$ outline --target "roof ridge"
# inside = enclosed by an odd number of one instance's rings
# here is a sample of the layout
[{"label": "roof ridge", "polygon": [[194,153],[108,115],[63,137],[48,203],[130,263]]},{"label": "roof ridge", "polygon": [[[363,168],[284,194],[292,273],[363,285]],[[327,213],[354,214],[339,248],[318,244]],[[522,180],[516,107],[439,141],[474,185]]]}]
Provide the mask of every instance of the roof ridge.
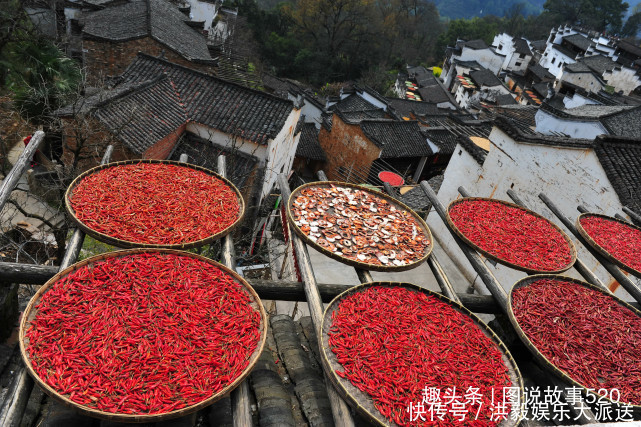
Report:
[{"label": "roof ridge", "polygon": [[172,62],[166,59],[157,57],[143,52],[138,52],[137,57],[146,57],[151,60],[167,64],[172,67],[184,70],[193,74],[219,81],[225,84],[230,85],[248,92],[283,102],[286,102],[293,105],[293,101],[289,100],[255,89],[250,88],[231,81],[190,68],[183,65]]}]

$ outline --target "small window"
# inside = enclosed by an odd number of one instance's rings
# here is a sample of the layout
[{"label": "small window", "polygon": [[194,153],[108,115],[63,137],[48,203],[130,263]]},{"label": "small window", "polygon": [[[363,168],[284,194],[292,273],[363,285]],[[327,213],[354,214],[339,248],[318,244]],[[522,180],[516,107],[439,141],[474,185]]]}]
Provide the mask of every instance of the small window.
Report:
[{"label": "small window", "polygon": [[521,66],[523,64],[520,62],[516,62],[515,65],[517,67]]},{"label": "small window", "polygon": [[519,53],[519,58],[521,59],[525,58],[525,54],[521,53],[520,55]]},{"label": "small window", "polygon": [[77,19],[71,19],[69,20],[70,26],[70,31],[71,35],[80,35],[82,32],[82,27]]},{"label": "small window", "polygon": [[498,48],[499,50],[503,50],[503,45],[501,44],[499,44]]},{"label": "small window", "polygon": [[554,64],[556,59],[557,58],[553,58],[552,57],[551,64]]}]

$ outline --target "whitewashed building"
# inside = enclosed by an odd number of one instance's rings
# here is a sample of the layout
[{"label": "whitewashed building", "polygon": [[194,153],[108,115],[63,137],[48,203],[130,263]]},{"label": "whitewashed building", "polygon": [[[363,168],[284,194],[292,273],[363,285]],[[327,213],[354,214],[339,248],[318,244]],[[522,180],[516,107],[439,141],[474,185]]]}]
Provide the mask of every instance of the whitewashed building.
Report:
[{"label": "whitewashed building", "polygon": [[[475,61],[483,67],[490,70],[495,74],[499,73],[505,60],[505,56],[498,53],[493,47],[489,47],[482,39],[468,41],[458,40],[454,47],[448,47],[441,77],[441,80],[445,82],[451,81],[451,76],[453,69],[452,65],[457,61]],[[448,88],[449,84],[445,83]]]},{"label": "whitewashed building", "polygon": [[[505,191],[513,189],[530,209],[561,225],[538,197],[539,193],[545,193],[556,203],[565,214],[574,220],[578,214],[576,206],[583,205],[592,211],[613,215],[620,212],[623,206],[628,206],[641,213],[641,192],[638,185],[641,180],[641,145],[637,140],[622,138],[601,137],[595,140],[563,138],[521,133],[506,119],[499,119],[489,137],[489,150],[484,150],[468,139],[460,139],[445,172],[443,182],[438,194],[439,200],[446,205],[459,197],[458,187],[463,186],[474,196],[495,198],[510,201]],[[427,221],[436,239],[467,277],[484,289],[482,283],[455,242],[438,215],[431,213]],[[487,266],[506,289],[527,274],[486,261]],[[579,257],[608,285],[612,284],[612,280],[606,271],[600,267],[587,251],[579,247]],[[564,274],[580,278],[572,269]],[[618,289],[616,293],[626,298],[625,291]]]},{"label": "whitewashed building", "polygon": [[492,45],[496,50],[496,53],[505,56],[502,66],[503,70],[511,72],[524,72],[527,68],[530,61],[532,60],[533,56],[529,43],[526,39],[512,36],[506,33],[502,33],[495,36]]}]

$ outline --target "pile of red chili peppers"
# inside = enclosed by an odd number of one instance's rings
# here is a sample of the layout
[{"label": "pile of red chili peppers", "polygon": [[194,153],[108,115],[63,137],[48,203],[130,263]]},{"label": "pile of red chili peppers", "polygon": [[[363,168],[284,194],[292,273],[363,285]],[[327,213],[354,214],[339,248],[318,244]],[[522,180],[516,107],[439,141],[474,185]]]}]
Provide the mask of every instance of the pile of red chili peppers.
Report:
[{"label": "pile of red chili peppers", "polygon": [[105,412],[124,414],[154,414],[165,413],[201,402],[233,382],[245,369],[261,338],[259,311],[252,307],[250,296],[234,278],[211,264],[188,256],[173,254],[144,253],[109,258],[83,267],[60,279],[42,297],[37,306],[37,313],[26,333],[26,350],[37,375],[60,394],[79,404]]},{"label": "pile of red chili peppers", "polygon": [[517,320],[526,335],[538,350],[554,365],[583,386],[596,389],[618,389],[621,395],[620,401],[637,405],[641,405],[641,318],[609,296],[578,284],[559,280],[542,279],[515,290],[512,296],[512,309]]},{"label": "pile of red chili peppers", "polygon": [[465,237],[483,250],[504,261],[527,268],[542,271],[556,271],[568,267],[572,259],[571,247],[560,232],[547,220],[533,215],[522,209],[505,205],[499,202],[484,200],[465,200],[450,207],[449,216],[456,227]]},{"label": "pile of red chili peppers", "polygon": [[580,224],[590,237],[600,246],[613,256],[636,271],[641,271],[641,231],[635,228],[626,225],[617,221],[611,220],[598,216],[591,216],[587,215],[580,218]]},{"label": "pile of red chili peppers", "polygon": [[172,164],[138,163],[105,168],[82,179],[70,195],[70,202],[77,218],[92,230],[129,242],[164,245],[188,243],[207,238],[224,230],[233,224],[241,214],[238,196],[234,190],[223,181],[204,172],[187,167]]},{"label": "pile of red chili peppers", "polygon": [[479,401],[465,405],[469,411],[466,424],[481,426],[497,425],[499,421],[492,420],[492,392],[496,399],[502,399],[503,387],[511,387],[511,381],[499,348],[471,319],[435,297],[401,287],[374,286],[345,296],[332,315],[332,324],[329,334],[329,345],[344,370],[336,372],[372,398],[376,407],[384,417],[400,425],[461,425],[448,410],[443,421],[432,421],[428,414],[425,421],[409,419],[408,406],[422,402],[425,388],[438,388],[442,394],[448,388],[456,387],[458,393],[463,395],[470,387],[479,389]]}]

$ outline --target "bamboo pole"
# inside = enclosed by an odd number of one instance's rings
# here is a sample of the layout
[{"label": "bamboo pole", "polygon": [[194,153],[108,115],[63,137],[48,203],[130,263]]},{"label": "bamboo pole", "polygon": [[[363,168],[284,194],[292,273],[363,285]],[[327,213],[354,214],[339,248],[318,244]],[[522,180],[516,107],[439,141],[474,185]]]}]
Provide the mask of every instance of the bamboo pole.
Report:
[{"label": "bamboo pole", "polygon": [[637,286],[617,267],[611,262],[603,257],[587,243],[577,230],[575,226],[570,219],[565,216],[552,200],[543,193],[539,193],[539,197],[546,205],[559,219],[565,226],[602,265],[636,301],[641,302],[641,289]]},{"label": "bamboo pole", "polygon": [[[295,253],[296,253],[304,286],[305,293],[312,321],[318,337],[322,336],[321,326],[323,317],[323,306],[313,269],[306,246],[302,240],[293,232],[291,238]],[[352,427],[354,424],[348,405],[343,401],[329,381],[326,379],[326,385],[329,398],[335,423],[338,426]],[[286,175],[278,174],[278,182],[281,192],[283,203],[287,203],[291,194]]]},{"label": "bamboo pole", "polygon": [[625,213],[629,215],[634,221],[641,223],[641,215],[638,214],[634,211],[626,206],[625,205],[622,209]]},{"label": "bamboo pole", "polygon": [[[581,276],[588,282],[605,290],[610,291],[603,283],[585,264],[577,255],[577,257],[574,266]],[[507,191],[508,196],[517,204],[525,208],[528,208],[522,200],[518,196],[512,189]]]},{"label": "bamboo pole", "polygon": [[[232,409],[233,423],[235,427],[249,426],[253,424],[251,412],[250,391],[248,382],[245,380],[235,389],[231,392]],[[235,271],[236,267],[234,244],[231,232],[223,238],[221,261],[225,266]],[[226,179],[226,160],[224,155],[219,155],[217,161],[217,167],[219,175]]]},{"label": "bamboo pole", "polygon": [[45,133],[41,131],[36,131],[30,141],[21,154],[13,167],[3,180],[0,186],[0,211],[3,208],[10,196],[14,188],[25,171],[38,148],[44,140]]},{"label": "bamboo pole", "polygon": [[[433,251],[432,252],[426,261],[436,280],[443,294],[447,297],[457,302],[461,303],[460,299],[457,295],[452,285]],[[388,195],[397,198],[397,194],[389,183],[385,182],[384,184],[384,188]],[[424,219],[427,220],[427,214]]]}]

